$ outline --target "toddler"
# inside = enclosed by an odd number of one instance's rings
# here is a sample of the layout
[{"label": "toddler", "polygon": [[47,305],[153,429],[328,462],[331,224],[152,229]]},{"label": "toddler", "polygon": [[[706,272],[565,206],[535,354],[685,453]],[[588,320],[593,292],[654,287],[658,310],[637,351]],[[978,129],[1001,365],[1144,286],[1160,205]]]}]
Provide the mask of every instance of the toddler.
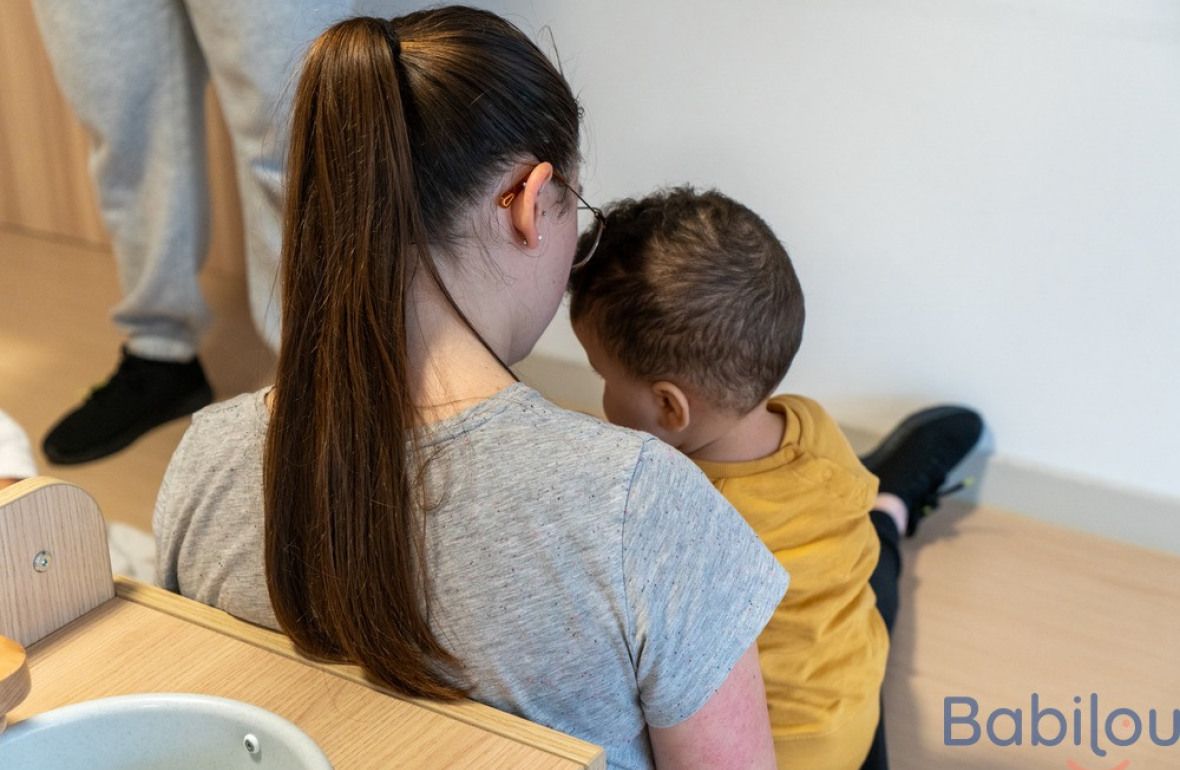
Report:
[{"label": "toddler", "polygon": [[[887,767],[879,706],[896,598],[900,533],[912,534],[922,515],[936,503],[947,473],[972,449],[983,427],[976,413],[957,407],[928,408],[904,421],[862,464],[832,418],[813,400],[797,395],[771,395],[785,376],[800,344],[805,316],[802,290],[786,251],[762,218],[722,194],[680,188],[614,204],[606,211],[600,239],[590,261],[571,273],[571,321],[593,367],[604,379],[603,409],[611,422],[652,433],[692,458],[741,514],[791,574],[790,588],[758,642],[780,769],[835,770]],[[593,246],[591,234],[580,241],[577,261]]]}]

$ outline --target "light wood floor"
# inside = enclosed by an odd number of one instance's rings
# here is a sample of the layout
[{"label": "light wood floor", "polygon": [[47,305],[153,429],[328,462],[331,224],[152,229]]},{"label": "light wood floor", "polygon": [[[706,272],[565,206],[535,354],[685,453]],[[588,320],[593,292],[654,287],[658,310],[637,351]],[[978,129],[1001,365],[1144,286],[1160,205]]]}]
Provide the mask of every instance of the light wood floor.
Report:
[{"label": "light wood floor", "polygon": [[[77,466],[49,466],[40,452],[40,438],[67,409],[79,403],[90,387],[103,381],[117,364],[122,337],[109,318],[109,311],[120,295],[113,258],[89,245],[41,237],[0,228],[0,407],[25,428],[36,449],[40,471],[80,485],[92,494],[110,521],[120,521],[149,530],[156,492],[169,459],[187,425],[187,420],[175,421],[143,437],[124,452],[98,462]],[[261,387],[270,380],[275,358],[252,330],[242,276],[207,269],[201,280],[215,319],[201,350],[201,358],[218,400]]]},{"label": "light wood floor", "polygon": [[[1128,760],[1130,770],[1180,768],[1180,748],[1158,748],[1145,738],[1133,747],[1117,748],[1102,740],[1110,754],[1099,759],[1088,748],[1090,710],[1083,711],[1083,746],[1072,745],[1073,732],[1059,747],[1029,746],[1030,697],[1037,692],[1043,708],[1057,708],[1072,720],[1073,698],[1098,694],[1100,725],[1114,708],[1130,708],[1146,720],[1152,708],[1160,714],[1159,736],[1172,736],[1172,710],[1180,707],[1180,559],[1053,527],[1002,511],[948,509],[939,512],[907,546],[902,603],[885,694],[894,770],[1023,768],[1064,770],[1070,760],[1086,770],[1112,770]],[[112,370],[120,337],[105,317],[119,294],[110,258],[89,248],[0,229],[0,405],[26,427],[35,443],[63,409]],[[185,425],[182,420],[150,434],[116,457],[78,468],[42,468],[45,472],[80,484],[94,495],[109,518],[147,528],[158,482]],[[274,361],[252,332],[239,277],[211,272],[203,278],[217,320],[202,353],[219,399],[262,386]],[[985,715],[1001,707],[1023,710],[1024,746],[998,749],[984,741],[969,749],[943,746],[943,698],[973,696]],[[998,735],[1011,735],[1011,719],[996,724]],[[1051,719],[1043,723],[1043,734],[1051,738],[1057,729]],[[1116,719],[1115,736],[1130,734]]]}]

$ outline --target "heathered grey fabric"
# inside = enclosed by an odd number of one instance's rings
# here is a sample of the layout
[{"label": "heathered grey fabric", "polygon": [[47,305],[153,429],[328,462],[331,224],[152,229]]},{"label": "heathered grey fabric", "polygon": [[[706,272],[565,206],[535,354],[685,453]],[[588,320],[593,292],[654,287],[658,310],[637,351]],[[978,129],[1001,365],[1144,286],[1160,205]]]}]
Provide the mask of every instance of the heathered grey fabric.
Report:
[{"label": "heathered grey fabric", "polygon": [[[443,643],[465,663],[475,699],[606,747],[611,768],[652,767],[646,724],[669,727],[692,715],[719,687],[740,655],[753,643],[786,590],[788,576],[745,523],[689,460],[652,437],[557,408],[525,385],[514,385],[467,411],[433,427],[427,444],[438,453],[427,482],[434,495],[446,490],[440,506],[427,515],[428,556],[433,590],[432,624]],[[256,623],[276,627],[263,576],[261,467],[268,412],[261,391],[198,412],[170,464],[157,503],[154,527],[159,548],[158,577],[161,585]]]}]

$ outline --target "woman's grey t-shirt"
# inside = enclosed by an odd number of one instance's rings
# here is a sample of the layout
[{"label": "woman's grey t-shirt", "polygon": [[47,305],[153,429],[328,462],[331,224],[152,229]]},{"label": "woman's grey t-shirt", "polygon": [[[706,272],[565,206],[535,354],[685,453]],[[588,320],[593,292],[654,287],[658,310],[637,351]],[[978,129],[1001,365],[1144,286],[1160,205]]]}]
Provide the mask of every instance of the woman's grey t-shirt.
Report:
[{"label": "woman's grey t-shirt", "polygon": [[[427,514],[428,569],[433,588],[431,623],[441,642],[464,663],[474,699],[603,746],[611,768],[652,767],[646,724],[671,727],[695,713],[721,685],[740,656],[755,640],[786,590],[789,577],[740,517],[687,458],[653,438],[556,407],[527,386],[514,385],[465,412],[431,427],[426,443],[433,457],[427,487],[441,503]],[[268,418],[264,392],[242,396],[199,412],[173,457],[159,494],[154,520],[160,585],[254,622],[277,629],[263,574],[262,456]]]}]

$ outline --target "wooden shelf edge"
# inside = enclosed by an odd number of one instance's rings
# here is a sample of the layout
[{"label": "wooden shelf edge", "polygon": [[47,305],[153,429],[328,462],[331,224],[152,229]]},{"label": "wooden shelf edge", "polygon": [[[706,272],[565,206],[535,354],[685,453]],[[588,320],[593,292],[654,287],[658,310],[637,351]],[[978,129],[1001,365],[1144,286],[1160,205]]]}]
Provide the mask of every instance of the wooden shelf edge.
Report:
[{"label": "wooden shelf edge", "polygon": [[45,476],[34,476],[17,482],[0,491],[0,506],[14,501],[33,491],[43,488],[59,485],[71,487],[78,490],[89,497],[89,494],[76,485],[53,477]]}]

